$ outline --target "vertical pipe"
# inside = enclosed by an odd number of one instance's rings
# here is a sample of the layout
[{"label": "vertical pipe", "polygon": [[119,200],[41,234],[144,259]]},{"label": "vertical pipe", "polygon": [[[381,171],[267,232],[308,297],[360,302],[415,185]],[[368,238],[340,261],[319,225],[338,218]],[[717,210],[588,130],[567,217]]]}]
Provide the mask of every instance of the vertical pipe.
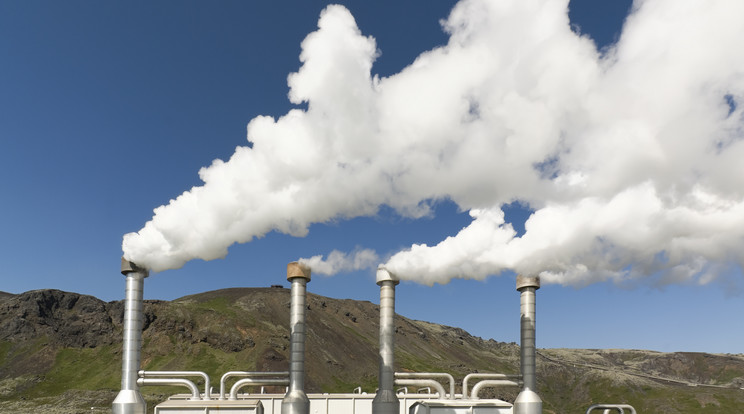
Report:
[{"label": "vertical pipe", "polygon": [[122,371],[121,390],[113,403],[113,414],[146,414],[146,403],[140,393],[137,385],[138,373],[140,366],[142,339],[143,317],[143,295],[144,279],[149,275],[147,270],[139,267],[135,264],[122,258],[121,267],[121,272],[126,278],[126,285],[123,336]]},{"label": "vertical pipe", "polygon": [[281,414],[309,414],[309,407],[310,403],[304,391],[304,370],[306,326],[305,321],[306,299],[306,284],[310,281],[311,271],[309,267],[297,262],[292,262],[287,265],[287,280],[291,282],[290,347],[289,388],[282,402]]},{"label": "vertical pipe", "polygon": [[379,353],[380,357],[379,368],[379,382],[378,391],[372,403],[372,414],[399,414],[400,404],[394,389],[394,340],[395,328],[394,324],[395,308],[395,287],[399,282],[387,269],[379,268],[377,272],[377,283],[380,287],[380,346]]},{"label": "vertical pipe", "polygon": [[539,277],[529,277],[518,275],[517,280],[517,289],[520,293],[520,365],[524,388],[517,397],[514,404],[514,414],[542,414],[542,402],[536,391],[536,344],[535,325],[536,291],[540,286]]}]

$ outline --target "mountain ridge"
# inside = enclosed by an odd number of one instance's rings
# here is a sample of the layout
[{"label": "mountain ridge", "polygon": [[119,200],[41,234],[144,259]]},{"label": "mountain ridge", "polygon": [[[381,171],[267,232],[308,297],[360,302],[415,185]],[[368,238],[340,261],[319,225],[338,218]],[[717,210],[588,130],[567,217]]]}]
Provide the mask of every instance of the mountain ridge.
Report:
[{"label": "mountain ridge", "polygon": [[[8,296],[0,300],[0,412],[79,412],[79,406],[108,408],[119,387],[123,301],[104,302],[91,296],[49,289]],[[741,412],[744,400],[744,355],[618,350],[538,349],[538,385],[546,413],[581,412],[595,402],[628,402],[641,412]],[[172,301],[144,300],[144,318],[142,368],[152,370],[197,370],[207,372],[215,382],[228,369],[286,371],[289,340],[289,288],[229,288],[181,297]],[[307,304],[306,389],[310,392],[348,392],[357,386],[373,393],[377,383],[379,305],[372,302],[330,298],[308,293]],[[460,328],[396,316],[396,369],[402,371],[450,372],[460,381],[469,372],[519,373],[519,346],[473,336]],[[178,389],[144,387],[143,392],[151,407]],[[513,401],[518,389],[487,390],[485,395]]]}]

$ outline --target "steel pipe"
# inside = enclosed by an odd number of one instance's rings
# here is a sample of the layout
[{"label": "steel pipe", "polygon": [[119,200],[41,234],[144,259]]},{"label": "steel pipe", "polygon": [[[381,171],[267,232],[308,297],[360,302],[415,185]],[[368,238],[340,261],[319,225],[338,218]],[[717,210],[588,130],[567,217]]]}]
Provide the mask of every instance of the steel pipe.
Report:
[{"label": "steel pipe", "polygon": [[146,403],[139,391],[137,381],[137,374],[140,367],[141,357],[143,321],[144,317],[143,304],[143,295],[144,279],[150,275],[148,271],[122,258],[121,265],[121,272],[126,278],[126,284],[123,325],[122,379],[120,391],[112,405],[113,414],[146,414]]},{"label": "steel pipe", "polygon": [[636,410],[631,405],[625,404],[597,404],[589,407],[585,414],[588,414],[594,410],[602,409],[605,414],[611,410],[617,410],[620,414],[624,414],[625,409],[629,410],[631,414],[636,414]]},{"label": "steel pipe", "polygon": [[441,383],[435,380],[431,379],[395,379],[395,385],[400,386],[406,386],[429,387],[434,388],[437,392],[439,398],[445,398],[446,394],[445,390]]},{"label": "steel pipe", "polygon": [[201,400],[200,394],[198,389],[196,385],[191,381],[183,378],[140,378],[137,380],[137,384],[143,386],[173,385],[174,386],[183,386],[187,388],[191,391],[192,395],[188,400],[197,401]]},{"label": "steel pipe", "polygon": [[245,378],[236,382],[231,388],[228,400],[237,400],[237,396],[239,389],[247,386],[268,386],[272,385],[279,386],[285,386],[289,385],[289,378]]},{"label": "steel pipe", "polygon": [[495,388],[498,387],[519,387],[520,384],[517,382],[509,380],[504,380],[488,379],[480,381],[473,386],[471,398],[474,399],[479,399],[478,393],[484,388],[489,387]]},{"label": "steel pipe", "polygon": [[394,365],[394,341],[395,327],[394,323],[395,311],[395,286],[400,282],[390,272],[381,267],[377,271],[377,283],[380,287],[380,317],[378,390],[372,403],[372,414],[399,414],[400,404],[394,389],[395,378]]},{"label": "steel pipe", "polygon": [[280,377],[288,382],[289,371],[275,372],[245,371],[230,371],[222,375],[220,382],[220,390],[219,399],[222,400],[226,399],[225,395],[226,381],[228,378],[235,377],[264,378],[267,377]]},{"label": "steel pipe", "polygon": [[468,398],[468,385],[471,379],[475,379],[478,378],[483,379],[500,380],[517,379],[521,376],[517,375],[510,375],[495,373],[472,373],[465,376],[463,380],[462,393],[464,398]]},{"label": "steel pipe", "polygon": [[206,373],[198,371],[150,371],[140,370],[138,374],[140,378],[171,377],[181,377],[188,376],[201,377],[204,381],[204,386],[205,390],[203,400],[211,400],[210,391],[210,381],[209,377]]},{"label": "steel pipe", "polygon": [[536,306],[535,293],[540,286],[540,277],[530,277],[519,275],[517,279],[517,289],[520,293],[520,366],[524,388],[517,397],[514,404],[514,414],[542,414],[542,401],[536,391],[536,365],[535,360],[536,356],[535,313]]},{"label": "steel pipe", "polygon": [[455,382],[454,378],[451,374],[445,373],[419,373],[399,372],[395,372],[395,379],[428,379],[443,378],[448,380],[449,386],[449,398],[445,394],[444,398],[455,399]]},{"label": "steel pipe", "polygon": [[287,280],[291,282],[290,331],[290,351],[289,388],[282,402],[281,414],[309,414],[310,402],[304,390],[304,367],[306,327],[305,321],[306,299],[306,285],[311,279],[311,269],[305,265],[297,262],[290,262],[287,267]]}]

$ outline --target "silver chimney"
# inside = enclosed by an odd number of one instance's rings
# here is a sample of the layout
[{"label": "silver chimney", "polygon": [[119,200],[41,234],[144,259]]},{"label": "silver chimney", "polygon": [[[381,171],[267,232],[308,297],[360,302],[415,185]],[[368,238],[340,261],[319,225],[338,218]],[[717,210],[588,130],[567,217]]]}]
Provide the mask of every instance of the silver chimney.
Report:
[{"label": "silver chimney", "polygon": [[149,274],[147,270],[139,267],[135,264],[122,258],[121,265],[121,273],[126,276],[126,284],[125,305],[123,324],[123,342],[121,390],[113,402],[113,414],[146,414],[146,403],[140,393],[137,385],[138,373],[140,367],[142,340],[143,318],[143,292],[144,280]]},{"label": "silver chimney", "polygon": [[521,371],[524,387],[515,400],[514,407],[514,414],[542,414],[542,401],[536,391],[536,365],[535,304],[535,292],[541,286],[539,277],[529,277],[519,275],[515,286],[520,293],[520,312],[521,316],[520,333],[520,359]]},{"label": "silver chimney", "polygon": [[395,286],[400,282],[390,272],[380,267],[377,271],[377,283],[380,287],[380,343],[379,382],[378,391],[372,403],[372,414],[398,414],[400,410],[400,404],[394,389],[394,340],[395,328],[394,324],[395,308]]},{"label": "silver chimney", "polygon": [[310,281],[311,271],[309,267],[297,262],[290,262],[287,267],[287,280],[291,282],[290,348],[289,388],[282,402],[281,414],[309,414],[310,402],[304,390],[304,371],[306,326],[305,321],[306,299],[306,284]]}]

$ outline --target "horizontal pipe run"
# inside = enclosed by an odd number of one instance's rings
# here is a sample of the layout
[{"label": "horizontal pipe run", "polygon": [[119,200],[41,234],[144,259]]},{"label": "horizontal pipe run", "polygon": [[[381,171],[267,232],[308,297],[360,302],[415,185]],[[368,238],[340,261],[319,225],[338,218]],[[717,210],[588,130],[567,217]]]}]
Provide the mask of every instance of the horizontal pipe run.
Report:
[{"label": "horizontal pipe run", "polygon": [[493,388],[510,387],[518,387],[521,385],[519,383],[514,381],[508,380],[499,380],[491,379],[489,380],[484,380],[480,381],[473,386],[471,398],[475,400],[479,399],[478,395],[480,391],[484,388],[489,387]]},{"label": "horizontal pipe run", "polygon": [[207,374],[203,372],[197,371],[150,371],[140,370],[138,374],[140,378],[169,377],[183,377],[185,376],[200,377],[204,380],[204,384],[205,390],[203,400],[211,400],[210,393],[210,380]]},{"label": "horizontal pipe run", "polygon": [[[426,379],[443,378],[448,380],[449,384],[450,393],[449,394],[449,399],[455,399],[455,381],[453,376],[447,373],[416,373],[400,372],[396,372],[394,375],[396,379]],[[447,398],[446,394],[443,398]]]},{"label": "horizontal pipe run", "polygon": [[440,398],[446,398],[446,393],[444,387],[438,381],[431,379],[395,379],[395,386],[409,386],[426,387],[430,387],[434,388],[437,392]]},{"label": "horizontal pipe run", "polygon": [[276,377],[284,379],[285,377],[288,381],[289,371],[273,372],[249,371],[230,371],[222,375],[220,382],[220,392],[219,399],[224,401],[225,397],[226,379],[233,377],[263,378],[270,377]]},{"label": "horizontal pipe run", "polygon": [[201,400],[200,394],[198,389],[195,384],[191,381],[186,379],[180,378],[139,378],[136,383],[141,386],[153,386],[166,385],[181,386],[189,388],[192,394],[190,400],[195,401]]},{"label": "horizontal pipe run", "polygon": [[257,386],[267,386],[271,385],[282,386],[288,386],[290,382],[288,378],[245,378],[236,382],[231,388],[230,393],[229,400],[237,400],[237,396],[239,389],[248,386],[252,385]]},{"label": "horizontal pipe run", "polygon": [[468,385],[471,379],[481,379],[502,380],[517,379],[521,379],[521,375],[511,375],[496,373],[472,373],[465,376],[463,380],[462,393],[464,398],[468,398]]}]

